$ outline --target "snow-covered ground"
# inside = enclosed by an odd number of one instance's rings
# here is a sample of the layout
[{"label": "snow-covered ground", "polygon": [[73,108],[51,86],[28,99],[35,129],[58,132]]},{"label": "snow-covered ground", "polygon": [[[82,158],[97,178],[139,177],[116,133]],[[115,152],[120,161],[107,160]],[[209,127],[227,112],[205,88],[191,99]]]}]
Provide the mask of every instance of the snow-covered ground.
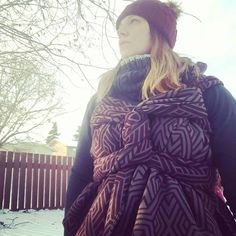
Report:
[{"label": "snow-covered ground", "polygon": [[0,210],[0,236],[58,236],[63,236],[63,230],[62,221],[64,212],[61,210],[44,210],[34,211],[36,210],[22,211],[14,212],[6,210]]}]

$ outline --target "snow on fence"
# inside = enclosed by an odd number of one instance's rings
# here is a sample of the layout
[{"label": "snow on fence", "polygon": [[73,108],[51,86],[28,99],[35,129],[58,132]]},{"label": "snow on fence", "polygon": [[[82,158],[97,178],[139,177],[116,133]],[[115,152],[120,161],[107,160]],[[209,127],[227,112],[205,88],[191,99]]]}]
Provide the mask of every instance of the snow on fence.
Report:
[{"label": "snow on fence", "polygon": [[0,151],[0,209],[20,210],[25,209],[51,209],[64,208],[65,195],[73,159],[72,157],[66,157],[45,155],[28,153],[10,152]]}]

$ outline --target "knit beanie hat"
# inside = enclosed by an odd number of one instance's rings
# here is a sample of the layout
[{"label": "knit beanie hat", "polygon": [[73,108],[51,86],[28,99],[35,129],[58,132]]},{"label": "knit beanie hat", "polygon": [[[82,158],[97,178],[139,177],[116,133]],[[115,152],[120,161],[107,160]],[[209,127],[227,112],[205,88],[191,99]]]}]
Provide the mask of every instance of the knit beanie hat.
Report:
[{"label": "knit beanie hat", "polygon": [[121,21],[122,21],[122,19],[129,15],[137,15],[142,17],[145,18],[152,27],[158,31],[169,44],[169,45],[172,49],[175,45],[177,32],[176,27],[177,12],[170,5],[157,0],[138,0],[128,5],[123,11],[118,18],[116,22],[116,29],[118,29]]}]

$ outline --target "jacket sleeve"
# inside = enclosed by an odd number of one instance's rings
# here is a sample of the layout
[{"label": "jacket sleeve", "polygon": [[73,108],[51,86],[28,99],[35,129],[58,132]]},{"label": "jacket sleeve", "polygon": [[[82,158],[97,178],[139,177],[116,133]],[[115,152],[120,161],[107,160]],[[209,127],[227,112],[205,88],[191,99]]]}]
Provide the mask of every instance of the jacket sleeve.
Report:
[{"label": "jacket sleeve", "polygon": [[77,197],[79,193],[81,193],[85,186],[92,180],[93,174],[93,164],[92,159],[90,155],[91,139],[90,124],[90,120],[92,112],[95,106],[95,94],[90,100],[87,106],[87,108],[83,119],[81,128],[79,136],[79,141],[77,147],[75,159],[72,167],[67,190],[65,206],[65,215]]},{"label": "jacket sleeve", "polygon": [[224,195],[231,210],[236,218],[236,102],[234,98],[226,88],[222,85],[218,85],[210,88],[206,90],[204,94],[203,94],[208,115],[212,130],[211,141],[211,145],[213,157],[222,179],[222,185],[224,189]]}]

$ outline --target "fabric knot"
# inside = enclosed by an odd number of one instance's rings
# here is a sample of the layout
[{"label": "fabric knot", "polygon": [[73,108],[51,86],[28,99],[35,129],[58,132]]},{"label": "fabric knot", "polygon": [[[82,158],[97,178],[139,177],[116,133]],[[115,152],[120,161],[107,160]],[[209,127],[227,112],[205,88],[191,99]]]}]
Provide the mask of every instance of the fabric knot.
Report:
[{"label": "fabric knot", "polygon": [[146,113],[139,109],[134,109],[126,115],[125,118],[124,126],[122,132],[122,136],[124,144],[125,145],[129,145],[141,142],[144,139],[148,139],[150,136],[150,126],[148,117]]}]

